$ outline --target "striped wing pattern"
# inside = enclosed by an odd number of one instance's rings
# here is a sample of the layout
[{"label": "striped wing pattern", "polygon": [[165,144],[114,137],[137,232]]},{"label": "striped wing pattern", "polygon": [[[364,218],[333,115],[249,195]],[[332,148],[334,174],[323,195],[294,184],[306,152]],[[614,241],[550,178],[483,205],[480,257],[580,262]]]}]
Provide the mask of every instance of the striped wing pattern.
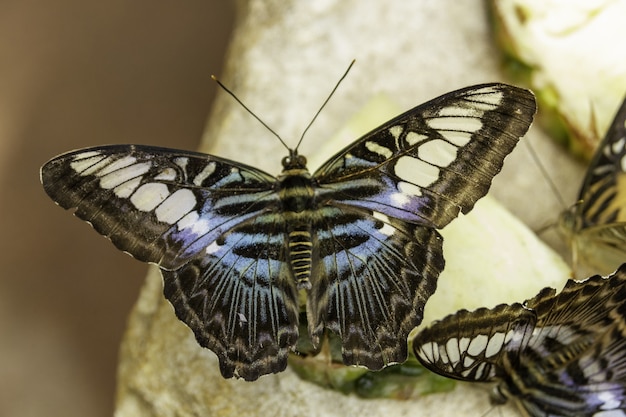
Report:
[{"label": "striped wing pattern", "polygon": [[424,304],[436,288],[436,280],[444,265],[441,237],[437,230],[447,224],[461,211],[466,212],[485,194],[507,155],[528,129],[535,111],[535,100],[531,92],[502,84],[486,84],[455,91],[413,109],[360,138],[310,175],[304,158],[293,149],[283,163],[283,171],[277,178],[254,168],[206,154],[134,145],[105,146],[71,152],[54,158],[43,166],[41,176],[45,191],[57,203],[93,225],[98,232],[111,239],[116,246],[140,260],[160,266],[164,279],[164,294],[172,304],[178,317],[191,328],[200,344],[216,352],[224,378],[235,376],[248,380],[283,370],[298,338],[299,294],[305,292],[308,328],[312,342],[317,345],[326,329],[338,334],[342,342],[344,363],[375,369],[406,360],[408,333],[421,322]]},{"label": "striped wing pattern", "polygon": [[626,258],[626,100],[624,100],[605,136],[599,145],[592,159],[580,190],[577,203],[561,215],[562,230],[572,246],[574,262],[580,258],[584,263],[595,267],[600,270],[612,270]]},{"label": "striped wing pattern", "polygon": [[554,289],[545,288],[536,297],[521,304],[501,305],[493,309],[480,309],[473,312],[462,310],[435,323],[416,336],[413,345],[417,357],[426,367],[440,374],[467,381],[498,382],[493,399],[501,403],[511,398],[516,401],[524,415],[536,417],[545,416],[617,417],[626,415],[626,263],[607,279],[597,275],[580,282],[571,279],[558,295]]}]

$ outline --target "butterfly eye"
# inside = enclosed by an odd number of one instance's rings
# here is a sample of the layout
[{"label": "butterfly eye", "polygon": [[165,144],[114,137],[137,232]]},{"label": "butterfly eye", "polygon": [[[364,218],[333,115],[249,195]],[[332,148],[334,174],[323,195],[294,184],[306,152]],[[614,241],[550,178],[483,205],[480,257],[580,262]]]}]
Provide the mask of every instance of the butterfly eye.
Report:
[{"label": "butterfly eye", "polygon": [[287,156],[282,159],[282,164],[284,169],[290,169],[305,168],[307,163],[306,157],[302,155],[294,154]]}]

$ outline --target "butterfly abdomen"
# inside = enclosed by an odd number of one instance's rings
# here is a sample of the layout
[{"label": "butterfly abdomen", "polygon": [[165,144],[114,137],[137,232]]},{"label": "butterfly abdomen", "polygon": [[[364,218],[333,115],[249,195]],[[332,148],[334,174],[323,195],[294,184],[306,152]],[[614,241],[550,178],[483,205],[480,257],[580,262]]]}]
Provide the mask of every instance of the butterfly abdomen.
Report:
[{"label": "butterfly abdomen", "polygon": [[312,265],[312,243],[310,230],[294,230],[289,233],[289,251],[291,268],[299,288],[307,289],[307,290],[311,288],[310,280]]},{"label": "butterfly abdomen", "polygon": [[314,189],[311,177],[306,168],[285,169],[279,180],[279,196],[288,227],[288,247],[290,267],[299,289],[311,289],[310,281],[312,266],[312,252],[313,246],[311,228],[311,213],[315,210]]}]

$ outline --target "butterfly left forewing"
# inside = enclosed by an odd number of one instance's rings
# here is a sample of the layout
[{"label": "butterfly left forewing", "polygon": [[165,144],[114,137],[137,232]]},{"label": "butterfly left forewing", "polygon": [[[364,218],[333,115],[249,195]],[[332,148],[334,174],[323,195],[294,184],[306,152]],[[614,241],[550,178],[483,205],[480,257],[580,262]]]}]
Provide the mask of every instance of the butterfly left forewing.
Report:
[{"label": "butterfly left forewing", "polygon": [[165,269],[175,270],[236,224],[247,221],[278,202],[272,188],[275,178],[260,170],[210,155],[178,150],[136,145],[110,145],[80,150],[56,156],[41,168],[41,179],[45,192],[64,209],[75,209],[74,215],[88,222],[101,234],[107,237],[120,249],[142,261],[154,263]]},{"label": "butterfly left forewing", "polygon": [[413,350],[419,361],[427,368],[434,372],[451,378],[469,381],[491,382],[497,380],[505,370],[503,360],[505,353],[515,359],[531,338],[537,316],[530,310],[517,303],[510,305],[501,304],[492,309],[482,308],[472,312],[461,310],[434,323],[417,334],[413,340]]}]

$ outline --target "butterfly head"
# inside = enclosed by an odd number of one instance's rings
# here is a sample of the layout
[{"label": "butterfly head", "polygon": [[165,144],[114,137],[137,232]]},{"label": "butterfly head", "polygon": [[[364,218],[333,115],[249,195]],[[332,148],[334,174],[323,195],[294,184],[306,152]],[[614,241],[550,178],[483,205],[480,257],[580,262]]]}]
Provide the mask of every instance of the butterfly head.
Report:
[{"label": "butterfly head", "polygon": [[283,158],[282,161],[283,171],[296,170],[306,170],[307,161],[305,156],[297,154],[297,150],[290,149],[289,155]]}]

